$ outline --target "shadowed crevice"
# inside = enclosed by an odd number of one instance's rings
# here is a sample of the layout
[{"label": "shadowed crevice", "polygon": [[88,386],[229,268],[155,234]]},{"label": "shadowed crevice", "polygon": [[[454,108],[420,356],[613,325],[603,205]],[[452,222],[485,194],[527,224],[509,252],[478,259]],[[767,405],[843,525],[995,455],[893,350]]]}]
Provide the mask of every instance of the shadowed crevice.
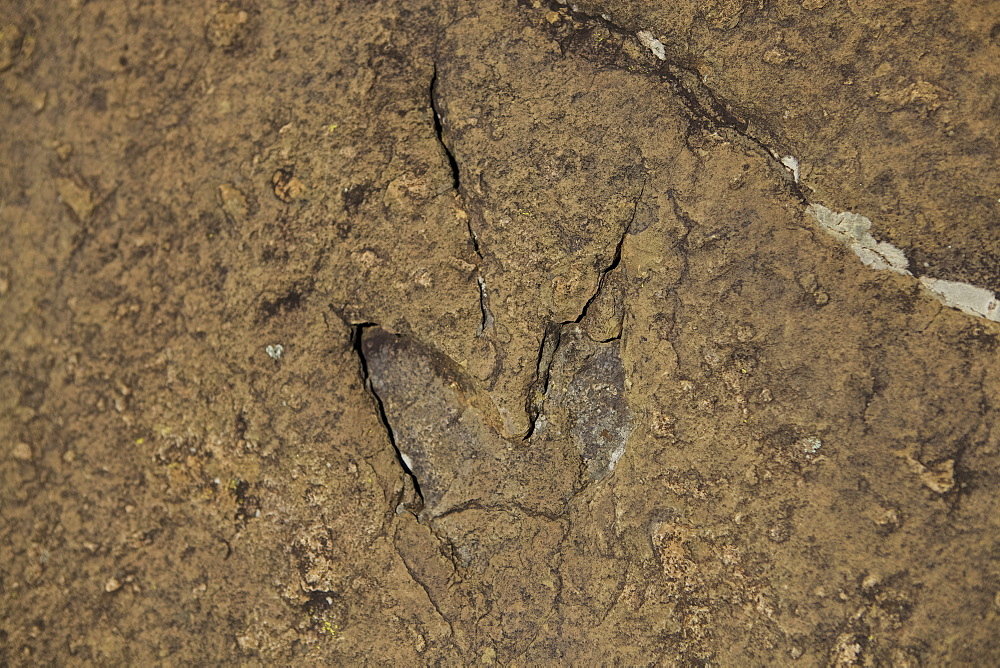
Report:
[{"label": "shadowed crevice", "polygon": [[599,296],[606,282],[608,275],[620,265],[624,243],[632,229],[640,203],[644,194],[646,185],[644,181],[634,203],[632,213],[622,232],[615,249],[611,263],[601,271],[597,287],[594,292],[585,303],[579,315],[573,321],[566,321],[561,324],[580,324],[586,316],[589,308]]},{"label": "shadowed crevice", "polygon": [[[669,87],[688,111],[693,122],[698,126],[707,130],[729,129],[766,152],[768,158],[780,163],[782,153],[769,147],[765,141],[752,133],[749,121],[733,112],[733,106],[720,97],[703,82],[696,68],[670,52],[663,51],[664,60],[658,61],[658,66],[647,69],[649,73],[656,76]],[[638,31],[615,23],[604,16],[578,11],[574,5],[566,6],[554,0],[549,0],[548,5],[551,11],[568,13],[573,20],[583,24],[599,25],[624,39],[635,39]],[[786,183],[788,190],[805,205],[810,203],[798,183],[790,179]],[[620,66],[608,66],[614,69],[625,69]]]},{"label": "shadowed crevice", "polygon": [[362,344],[365,330],[379,326],[375,323],[362,323],[351,325],[351,342],[352,348],[359,360],[364,388],[373,398],[376,406],[380,422],[385,430],[389,441],[393,448],[398,463],[403,473],[412,483],[415,494],[419,501],[419,505],[423,506],[424,500],[419,481],[411,468],[407,463],[397,443],[395,433],[388,418],[383,401],[374,387],[371,381],[368,362]]},{"label": "shadowed crevice", "polygon": [[563,323],[550,323],[543,336],[536,365],[535,378],[529,386],[526,401],[526,408],[529,420],[528,428],[522,440],[528,440],[534,434],[538,418],[541,412],[545,396],[548,390],[551,367],[556,351],[559,346]]},{"label": "shadowed crevice", "polygon": [[[624,243],[632,229],[646,186],[644,182],[633,204],[633,209],[628,221],[623,228],[610,263],[601,270],[597,286],[592,295],[587,300],[575,319],[549,324],[543,336],[539,349],[534,380],[530,383],[526,404],[529,421],[528,429],[523,439],[528,440],[535,431],[538,418],[541,413],[548,390],[551,366],[561,340],[563,328],[569,325],[579,325],[587,315],[589,308],[600,295],[610,273],[617,269],[621,262]],[[620,331],[618,335],[597,343],[609,343],[621,339]]]},{"label": "shadowed crevice", "polygon": [[432,76],[429,87],[429,101],[432,113],[433,126],[436,138],[443,150],[448,161],[452,176],[452,187],[457,191],[461,188],[461,180],[460,173],[457,161],[453,152],[444,139],[444,134],[441,111],[438,102],[438,96],[437,87],[438,81],[437,66],[435,62],[433,66]]}]

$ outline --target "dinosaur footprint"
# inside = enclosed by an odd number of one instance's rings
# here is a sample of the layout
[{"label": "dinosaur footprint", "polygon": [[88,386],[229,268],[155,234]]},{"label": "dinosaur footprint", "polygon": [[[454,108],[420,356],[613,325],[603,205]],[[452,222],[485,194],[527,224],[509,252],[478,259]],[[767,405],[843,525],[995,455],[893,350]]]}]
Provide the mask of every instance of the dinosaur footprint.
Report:
[{"label": "dinosaur footprint", "polygon": [[407,337],[396,335],[377,327],[365,329],[361,343],[373,392],[379,397],[400,456],[417,481],[424,505],[420,517],[427,522],[449,513],[470,508],[502,509],[515,507],[552,516],[559,514],[567,500],[586,483],[601,479],[613,470],[631,430],[631,414],[624,399],[624,373],[616,342],[594,343],[575,325],[564,326],[551,365],[550,397],[544,400],[540,426],[529,440],[505,439],[500,434],[500,416],[488,395],[448,357]]}]

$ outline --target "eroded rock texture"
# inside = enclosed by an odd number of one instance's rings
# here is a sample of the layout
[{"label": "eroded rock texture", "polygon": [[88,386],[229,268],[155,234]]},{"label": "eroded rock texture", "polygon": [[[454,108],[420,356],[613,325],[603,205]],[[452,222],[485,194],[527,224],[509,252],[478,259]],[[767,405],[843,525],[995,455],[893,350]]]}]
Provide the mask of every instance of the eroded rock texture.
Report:
[{"label": "eroded rock texture", "polygon": [[494,664],[985,665],[998,661],[999,323],[955,308],[926,287],[970,283],[988,313],[999,285],[997,229],[998,3],[731,2],[699,3],[390,2],[365,3],[15,3],[0,16],[0,496],[0,663]]}]

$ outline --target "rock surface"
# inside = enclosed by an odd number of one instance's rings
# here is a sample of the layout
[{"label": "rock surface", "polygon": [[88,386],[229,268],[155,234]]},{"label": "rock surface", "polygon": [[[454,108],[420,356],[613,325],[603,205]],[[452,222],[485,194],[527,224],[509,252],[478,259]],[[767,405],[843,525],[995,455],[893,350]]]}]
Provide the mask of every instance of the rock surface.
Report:
[{"label": "rock surface", "polygon": [[0,8],[0,493],[0,664],[454,664],[985,665],[999,660],[1000,568],[995,557],[1000,507],[1000,332],[990,296],[1000,290],[999,151],[1000,3],[736,2],[385,2],[366,3],[20,3]]}]

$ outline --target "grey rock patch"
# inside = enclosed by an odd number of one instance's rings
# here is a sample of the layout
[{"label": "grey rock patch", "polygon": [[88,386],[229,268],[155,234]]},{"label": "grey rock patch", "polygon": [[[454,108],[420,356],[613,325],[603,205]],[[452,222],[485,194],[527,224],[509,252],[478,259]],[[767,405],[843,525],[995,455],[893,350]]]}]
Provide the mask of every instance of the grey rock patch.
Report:
[{"label": "grey rock patch", "polygon": [[633,428],[633,416],[625,397],[625,374],[618,341],[603,343],[594,342],[575,324],[565,326],[553,361],[549,389],[544,409],[550,424],[561,424],[575,445],[584,463],[589,481],[597,481],[609,475],[625,452],[627,442]]},{"label": "grey rock patch", "polygon": [[372,388],[381,403],[401,460],[413,475],[423,496],[424,514],[432,517],[460,504],[488,493],[496,487],[496,470],[501,469],[507,447],[490,422],[498,423],[495,409],[467,376],[442,354],[409,338],[392,334],[377,327],[364,332],[362,344]]},{"label": "grey rock patch", "polygon": [[[458,363],[428,344],[372,326],[362,332],[360,345],[367,376],[404,472],[403,510],[414,510],[421,522],[430,523],[441,517],[473,508],[507,508],[515,506],[526,512],[555,514],[572,492],[579,466],[568,441],[505,439],[500,432],[501,418],[488,393]],[[406,479],[411,479],[417,499],[406,500]]]}]

